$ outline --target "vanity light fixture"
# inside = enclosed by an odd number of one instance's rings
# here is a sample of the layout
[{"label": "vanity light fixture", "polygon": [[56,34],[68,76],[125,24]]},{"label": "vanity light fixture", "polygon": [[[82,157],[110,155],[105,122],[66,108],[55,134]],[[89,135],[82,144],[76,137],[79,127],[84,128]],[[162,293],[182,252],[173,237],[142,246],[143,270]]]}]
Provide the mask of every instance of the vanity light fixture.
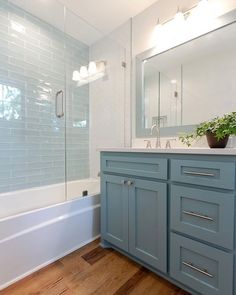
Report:
[{"label": "vanity light fixture", "polygon": [[80,79],[80,72],[75,70],[74,72],[73,70],[73,75],[72,80],[75,81],[79,81]]},{"label": "vanity light fixture", "polygon": [[72,78],[72,80],[78,83],[77,85],[80,86],[87,84],[101,78],[105,76],[106,72],[106,62],[104,61],[91,61],[88,66],[81,66],[79,71],[77,70],[73,71]]},{"label": "vanity light fixture", "polygon": [[89,75],[93,75],[97,73],[97,67],[96,62],[92,61],[89,63],[88,70]]},{"label": "vanity light fixture", "polygon": [[173,18],[167,20],[162,23],[160,23],[159,18],[155,28],[155,35],[157,35],[161,32],[163,31],[163,26],[171,21],[175,21],[177,25],[183,25],[185,20],[186,21],[189,17],[190,18],[196,14],[200,17],[201,17],[208,14],[207,13],[209,10],[209,1],[207,0],[200,0],[199,3],[186,11],[181,11],[178,6],[177,12],[174,16]]},{"label": "vanity light fixture", "polygon": [[208,9],[209,2],[207,1],[209,0],[202,0],[198,3],[197,8],[203,10]]},{"label": "vanity light fixture", "polygon": [[212,9],[214,7],[210,7],[210,4],[208,0],[201,0],[198,4],[196,8],[196,13],[197,17],[201,18],[204,21],[206,21],[212,18],[214,18],[214,13]]},{"label": "vanity light fixture", "polygon": [[85,66],[81,66],[80,70],[79,74],[80,72],[80,77],[83,78],[87,78],[88,76],[88,68]]},{"label": "vanity light fixture", "polygon": [[177,11],[177,12],[174,17],[174,21],[178,23],[178,24],[182,24],[185,20],[185,18],[184,13],[179,10],[179,7]]},{"label": "vanity light fixture", "polygon": [[160,22],[159,17],[155,28],[155,34],[156,36],[160,34],[162,31],[162,24]]}]

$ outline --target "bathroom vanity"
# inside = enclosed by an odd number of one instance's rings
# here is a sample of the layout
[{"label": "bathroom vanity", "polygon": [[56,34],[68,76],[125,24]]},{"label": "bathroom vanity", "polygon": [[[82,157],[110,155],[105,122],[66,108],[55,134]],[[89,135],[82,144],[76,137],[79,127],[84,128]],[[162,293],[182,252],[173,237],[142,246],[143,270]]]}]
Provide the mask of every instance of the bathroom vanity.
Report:
[{"label": "bathroom vanity", "polygon": [[102,215],[101,219],[102,233],[102,246],[114,248],[156,273],[193,294],[210,295],[231,295],[236,294],[235,253],[235,194],[236,150],[232,149],[217,150],[201,149],[142,150],[138,149],[108,149],[101,152],[101,172]]}]

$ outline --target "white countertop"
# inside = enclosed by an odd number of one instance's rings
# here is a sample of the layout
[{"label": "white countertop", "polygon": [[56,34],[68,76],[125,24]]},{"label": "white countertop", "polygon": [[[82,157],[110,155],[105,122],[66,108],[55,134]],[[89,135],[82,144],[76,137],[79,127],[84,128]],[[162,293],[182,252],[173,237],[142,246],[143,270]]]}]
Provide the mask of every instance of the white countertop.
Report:
[{"label": "white countertop", "polygon": [[139,153],[137,152],[146,153],[154,153],[167,154],[165,153],[172,154],[191,154],[212,155],[227,155],[236,156],[236,148],[213,149],[207,148],[184,148],[158,149],[132,148],[99,148],[98,151],[103,152],[128,152]]}]

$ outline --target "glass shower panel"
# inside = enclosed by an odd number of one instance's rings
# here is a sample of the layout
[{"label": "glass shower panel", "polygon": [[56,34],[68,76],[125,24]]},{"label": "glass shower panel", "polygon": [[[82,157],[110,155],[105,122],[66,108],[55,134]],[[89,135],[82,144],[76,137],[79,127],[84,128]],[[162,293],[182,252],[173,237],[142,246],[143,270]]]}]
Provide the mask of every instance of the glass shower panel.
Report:
[{"label": "glass shower panel", "polygon": [[[93,40],[101,37],[100,33],[83,20],[77,15],[69,9],[66,9],[65,29],[66,35],[65,39],[66,65],[66,143],[66,169],[67,191],[67,198],[70,199],[82,196],[83,190],[85,195],[88,190],[88,181],[90,177],[90,159],[89,161],[90,145],[89,131],[90,123],[90,96],[88,74],[90,45]],[[92,65],[96,68],[95,64]]]},{"label": "glass shower panel", "polygon": [[66,55],[66,158],[66,173],[67,199],[71,199],[87,195],[91,196],[100,192],[99,186],[100,156],[97,147],[111,146],[121,147],[125,145],[126,137],[126,128],[127,118],[129,118],[128,101],[130,97],[129,87],[130,83],[130,60],[129,60],[131,48],[131,22],[128,22],[120,28],[113,32],[109,33],[102,33],[97,28],[81,19],[75,5],[73,12],[66,8],[65,29],[66,37],[65,41]]},{"label": "glass shower panel", "polygon": [[[50,23],[18,7],[11,2],[0,0],[0,7],[0,164],[0,207],[7,208],[6,212],[1,211],[0,216],[9,215],[59,202],[65,200],[65,119],[64,115],[65,95],[65,64],[64,60],[65,40],[64,31]],[[57,5],[58,14],[63,16],[59,23],[64,24],[64,5]],[[17,206],[14,201],[17,195]],[[34,189],[30,195],[28,191]]]}]

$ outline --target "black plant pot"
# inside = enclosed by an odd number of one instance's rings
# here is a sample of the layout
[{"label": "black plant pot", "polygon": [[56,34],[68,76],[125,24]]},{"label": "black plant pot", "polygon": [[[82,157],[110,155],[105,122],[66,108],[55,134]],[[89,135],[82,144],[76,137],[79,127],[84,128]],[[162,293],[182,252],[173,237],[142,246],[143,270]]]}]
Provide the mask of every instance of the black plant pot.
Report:
[{"label": "black plant pot", "polygon": [[228,135],[224,138],[219,141],[217,139],[214,134],[209,132],[209,133],[206,134],[208,144],[210,148],[225,148],[227,145],[229,137]]}]

